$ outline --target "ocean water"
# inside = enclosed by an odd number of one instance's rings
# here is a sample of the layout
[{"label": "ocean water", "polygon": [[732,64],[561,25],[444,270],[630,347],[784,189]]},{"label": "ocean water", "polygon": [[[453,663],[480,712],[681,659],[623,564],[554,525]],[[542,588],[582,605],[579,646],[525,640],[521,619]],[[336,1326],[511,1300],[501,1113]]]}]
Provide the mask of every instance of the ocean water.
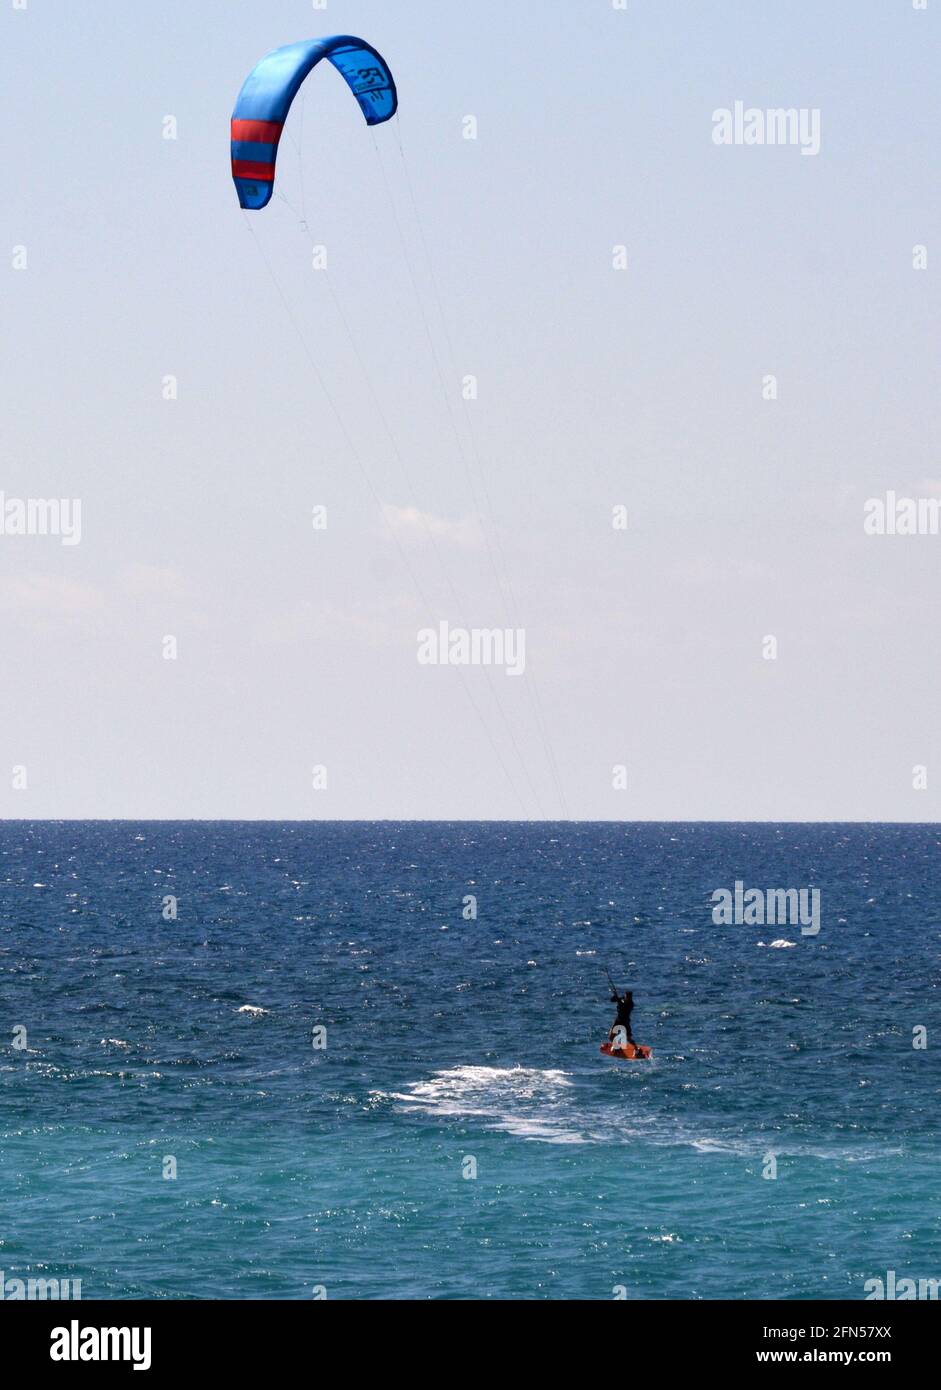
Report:
[{"label": "ocean water", "polygon": [[[941,827],[892,825],[6,822],[0,825],[0,1194],[0,1265],[6,1278],[81,1277],[84,1298],[333,1298],[361,1299],[862,1298],[867,1278],[941,1276],[939,1001]],[[819,887],[822,930],[811,938],[792,926],[714,925],[711,894],[742,879],[747,887]],[[635,990],[634,1035],[654,1048],[650,1063],[613,1062],[598,1053],[612,1017],[603,965]],[[165,897],[177,897],[177,920],[163,919]],[[927,1028],[928,1048],[912,1048],[916,1028]],[[477,919],[463,916],[466,895],[476,896]]]}]

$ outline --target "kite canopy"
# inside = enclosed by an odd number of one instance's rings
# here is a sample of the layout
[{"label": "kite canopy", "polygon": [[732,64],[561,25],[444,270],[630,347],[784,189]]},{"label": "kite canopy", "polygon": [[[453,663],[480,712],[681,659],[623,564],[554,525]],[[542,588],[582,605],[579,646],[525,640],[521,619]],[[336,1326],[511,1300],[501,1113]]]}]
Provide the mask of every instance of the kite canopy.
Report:
[{"label": "kite canopy", "polygon": [[278,144],[291,104],[305,78],[323,58],[327,58],[343,77],[359,103],[368,125],[377,125],[391,118],[398,108],[395,82],[382,56],[367,42],[348,34],[287,45],[268,53],[249,74],[238,96],[231,120],[231,146],[232,174],[241,207],[255,210],[265,207],[272,195]]}]

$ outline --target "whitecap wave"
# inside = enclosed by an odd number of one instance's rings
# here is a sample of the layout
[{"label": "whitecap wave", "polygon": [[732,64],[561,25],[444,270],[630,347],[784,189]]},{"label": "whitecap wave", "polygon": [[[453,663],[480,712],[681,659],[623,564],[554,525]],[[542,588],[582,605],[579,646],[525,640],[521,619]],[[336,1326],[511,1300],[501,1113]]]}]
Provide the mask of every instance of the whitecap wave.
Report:
[{"label": "whitecap wave", "polygon": [[441,1117],[474,1117],[482,1120],[486,1128],[498,1129],[527,1139],[558,1144],[577,1144],[590,1142],[590,1136],[574,1128],[565,1097],[573,1084],[566,1073],[559,1069],[499,1068],[480,1066],[460,1066],[434,1073],[430,1079],[413,1083],[405,1092],[391,1094],[389,1098],[402,1106],[404,1113],[429,1113]]}]

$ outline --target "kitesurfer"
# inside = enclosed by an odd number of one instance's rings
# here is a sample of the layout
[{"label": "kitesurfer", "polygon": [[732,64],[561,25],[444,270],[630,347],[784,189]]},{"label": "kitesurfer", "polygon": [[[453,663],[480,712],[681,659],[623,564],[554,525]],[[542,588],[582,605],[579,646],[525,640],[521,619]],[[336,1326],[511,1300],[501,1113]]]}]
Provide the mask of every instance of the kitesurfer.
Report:
[{"label": "kitesurfer", "polygon": [[626,1035],[626,1041],[633,1044],[634,1040],[631,1027],[631,1015],[634,1005],[632,990],[625,990],[624,995],[619,995],[615,989],[610,1000],[617,1005],[617,1012],[615,1020],[609,1032],[609,1039],[614,1041],[616,1029],[623,1028]]}]

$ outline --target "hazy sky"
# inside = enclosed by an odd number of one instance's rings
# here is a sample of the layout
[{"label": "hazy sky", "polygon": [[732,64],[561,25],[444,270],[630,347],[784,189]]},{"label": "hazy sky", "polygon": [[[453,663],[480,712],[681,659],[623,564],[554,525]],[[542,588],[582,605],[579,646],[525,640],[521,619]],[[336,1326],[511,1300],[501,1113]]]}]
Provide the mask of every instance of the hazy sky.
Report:
[{"label": "hazy sky", "polygon": [[[4,133],[0,488],[8,499],[81,499],[81,543],[47,535],[0,535],[0,814],[21,817],[941,819],[941,535],[871,536],[862,527],[869,497],[939,497],[939,0],[768,0],[476,0],[328,0],[27,0],[0,2],[0,102]],[[363,35],[385,55],[399,83],[400,120],[369,130],[339,76],[325,64],[310,77],[282,141],[275,201],[260,213],[240,211],[229,173],[229,117],[242,80],[266,50],[299,39],[344,32]],[[525,630],[525,669],[419,665],[417,633],[436,624]],[[744,106],[820,110],[820,147],[714,144],[713,111]],[[312,246],[326,246],[328,271],[313,269]]]}]

